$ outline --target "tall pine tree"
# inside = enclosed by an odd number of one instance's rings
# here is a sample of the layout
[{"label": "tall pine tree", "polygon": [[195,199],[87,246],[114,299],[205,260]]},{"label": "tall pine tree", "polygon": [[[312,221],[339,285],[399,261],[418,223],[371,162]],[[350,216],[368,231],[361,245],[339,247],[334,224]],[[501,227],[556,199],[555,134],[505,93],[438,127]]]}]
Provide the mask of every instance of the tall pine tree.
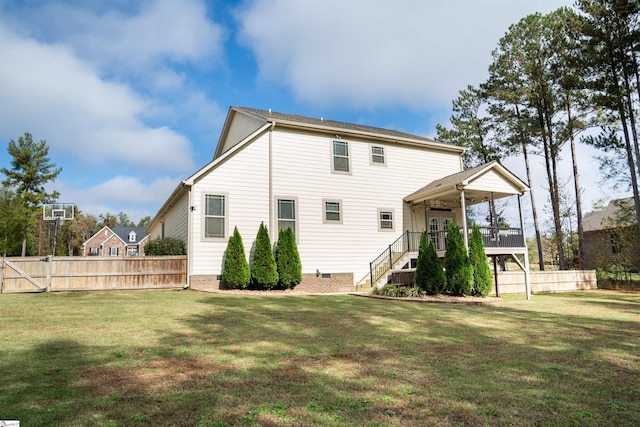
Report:
[{"label": "tall pine tree", "polygon": [[462,296],[471,294],[473,286],[473,271],[465,245],[463,237],[458,226],[452,222],[448,226],[446,241],[445,262],[446,281],[447,285],[446,290],[454,295]]},{"label": "tall pine tree", "polygon": [[301,282],[302,278],[302,269],[301,262],[296,244],[295,235],[292,229],[288,227],[280,230],[278,241],[276,246],[275,259],[280,286],[285,289],[291,289]]}]

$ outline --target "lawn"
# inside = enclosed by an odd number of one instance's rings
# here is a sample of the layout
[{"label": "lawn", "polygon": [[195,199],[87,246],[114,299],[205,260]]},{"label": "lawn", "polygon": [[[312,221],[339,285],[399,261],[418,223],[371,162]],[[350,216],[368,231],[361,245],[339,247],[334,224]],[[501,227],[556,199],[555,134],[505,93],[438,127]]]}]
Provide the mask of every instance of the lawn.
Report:
[{"label": "lawn", "polygon": [[117,291],[105,292],[0,295],[0,419],[20,419],[23,426],[392,426],[444,425],[640,426],[640,293],[601,291],[533,296],[532,301],[510,297],[500,306],[426,304],[348,296],[279,296],[265,297],[211,294],[185,291]]}]

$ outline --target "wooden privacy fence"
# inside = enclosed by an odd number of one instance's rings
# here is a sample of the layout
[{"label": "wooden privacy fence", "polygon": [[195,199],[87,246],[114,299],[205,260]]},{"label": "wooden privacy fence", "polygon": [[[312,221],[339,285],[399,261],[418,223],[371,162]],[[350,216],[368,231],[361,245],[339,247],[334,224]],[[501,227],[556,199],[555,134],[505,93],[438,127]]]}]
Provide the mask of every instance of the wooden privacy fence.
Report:
[{"label": "wooden privacy fence", "polygon": [[185,288],[187,283],[186,274],[186,256],[102,257],[38,257],[2,258],[0,277],[0,292],[9,293],[84,290],[164,289]]}]

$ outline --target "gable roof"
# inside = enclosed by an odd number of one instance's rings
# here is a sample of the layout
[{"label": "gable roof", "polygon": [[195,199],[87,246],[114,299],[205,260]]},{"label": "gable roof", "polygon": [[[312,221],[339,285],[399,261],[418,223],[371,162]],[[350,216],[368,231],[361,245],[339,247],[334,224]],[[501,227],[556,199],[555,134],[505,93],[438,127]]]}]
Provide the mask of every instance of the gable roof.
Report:
[{"label": "gable roof", "polygon": [[491,193],[491,189],[475,188],[474,183],[482,177],[490,173],[494,173],[511,188],[509,191],[496,189],[495,198],[499,198],[526,192],[530,189],[526,184],[497,161],[493,161],[488,163],[447,176],[432,182],[404,198],[405,201],[413,203],[431,199],[455,200],[460,190],[469,188],[472,193],[466,195],[472,199],[471,202],[479,202],[487,198],[487,193]]},{"label": "gable roof", "polygon": [[373,139],[431,146],[438,148],[461,153],[466,152],[466,148],[451,144],[439,142],[430,138],[395,130],[324,119],[292,114],[288,114],[267,110],[236,106],[231,106],[216,149],[214,159],[222,154],[225,147],[223,143],[228,133],[229,127],[236,114],[243,114],[265,124],[272,124],[277,126],[310,130],[336,135],[336,133],[346,135],[359,136]]},{"label": "gable roof", "polygon": [[[147,235],[145,231],[146,227],[139,227],[115,226],[112,230],[123,242],[129,245],[134,245],[139,243],[147,237]],[[129,236],[132,231],[136,233],[136,241],[129,241]]]},{"label": "gable roof", "polygon": [[633,198],[628,198],[611,200],[607,206],[603,209],[586,213],[583,217],[583,231],[587,232],[592,231],[604,230],[616,228],[613,223],[615,220],[621,207],[629,208],[633,207]]}]

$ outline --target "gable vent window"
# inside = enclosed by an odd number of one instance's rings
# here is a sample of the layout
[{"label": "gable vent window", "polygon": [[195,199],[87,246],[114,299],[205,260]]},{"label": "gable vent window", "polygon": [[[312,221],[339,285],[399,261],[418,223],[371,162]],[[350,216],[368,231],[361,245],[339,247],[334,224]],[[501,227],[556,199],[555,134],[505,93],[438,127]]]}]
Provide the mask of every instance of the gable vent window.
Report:
[{"label": "gable vent window", "polygon": [[133,231],[129,233],[129,242],[135,242],[137,237],[136,233]]},{"label": "gable vent window", "polygon": [[332,167],[334,172],[349,173],[350,169],[349,146],[347,142],[341,141],[333,141],[333,158]]},{"label": "gable vent window", "polygon": [[384,147],[380,146],[371,146],[371,163],[374,164],[379,165],[383,165],[386,163],[385,160],[385,152]]}]

